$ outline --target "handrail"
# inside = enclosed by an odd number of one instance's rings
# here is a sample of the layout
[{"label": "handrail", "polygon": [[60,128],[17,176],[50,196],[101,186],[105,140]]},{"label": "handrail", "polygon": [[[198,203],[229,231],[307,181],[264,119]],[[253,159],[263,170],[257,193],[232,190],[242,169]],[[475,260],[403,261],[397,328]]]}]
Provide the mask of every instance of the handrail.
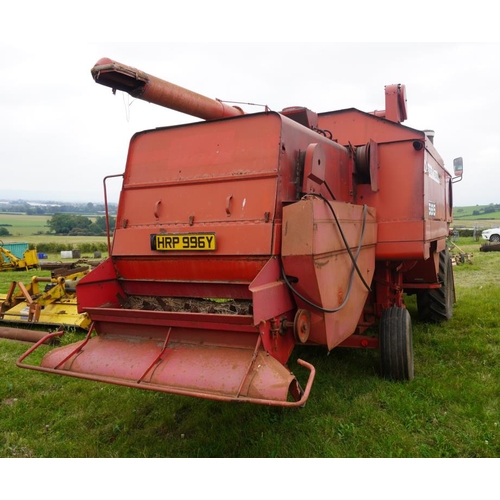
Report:
[{"label": "handrail", "polygon": [[109,219],[109,215],[107,195],[107,188],[106,183],[108,179],[113,178],[120,177],[124,177],[124,173],[120,174],[117,174],[105,176],[103,180],[104,194],[105,215],[106,221],[107,236],[108,256],[112,255],[111,254],[111,243],[110,234]]}]

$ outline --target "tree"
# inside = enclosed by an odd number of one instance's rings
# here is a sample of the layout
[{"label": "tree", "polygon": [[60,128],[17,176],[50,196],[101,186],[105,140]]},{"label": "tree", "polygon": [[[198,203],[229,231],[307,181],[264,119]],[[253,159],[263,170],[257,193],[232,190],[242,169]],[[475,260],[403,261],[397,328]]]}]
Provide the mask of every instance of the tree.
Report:
[{"label": "tree", "polygon": [[77,215],[59,213],[55,213],[47,222],[48,227],[57,234],[83,234],[88,233],[88,228],[92,225],[92,221],[88,217]]},{"label": "tree", "polygon": [[[96,218],[94,223],[88,228],[90,234],[95,235],[105,235],[107,231],[106,228],[106,218],[103,216]],[[110,232],[113,233],[115,225],[115,217],[109,217]]]}]

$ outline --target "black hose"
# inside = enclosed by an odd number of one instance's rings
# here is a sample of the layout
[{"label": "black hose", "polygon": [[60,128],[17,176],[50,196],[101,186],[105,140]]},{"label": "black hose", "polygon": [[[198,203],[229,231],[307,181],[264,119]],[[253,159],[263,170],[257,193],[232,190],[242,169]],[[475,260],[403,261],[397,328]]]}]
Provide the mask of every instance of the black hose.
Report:
[{"label": "black hose", "polygon": [[[336,308],[332,309],[328,309],[313,303],[295,290],[289,281],[282,265],[282,275],[285,282],[288,287],[292,292],[295,295],[308,304],[321,312],[332,313],[339,311],[345,306],[349,298],[352,288],[354,273],[355,270],[368,291],[370,292],[371,288],[366,282],[357,265],[357,260],[363,244],[366,225],[367,205],[363,206],[362,230],[358,247],[355,256],[352,254],[342,229],[340,223],[332,206],[326,198],[320,194],[312,193],[308,193],[308,195],[315,196],[326,202],[333,215],[346,249],[351,259],[353,266],[351,270],[347,292],[342,304]],[[333,198],[333,195],[327,186],[327,187]]]}]

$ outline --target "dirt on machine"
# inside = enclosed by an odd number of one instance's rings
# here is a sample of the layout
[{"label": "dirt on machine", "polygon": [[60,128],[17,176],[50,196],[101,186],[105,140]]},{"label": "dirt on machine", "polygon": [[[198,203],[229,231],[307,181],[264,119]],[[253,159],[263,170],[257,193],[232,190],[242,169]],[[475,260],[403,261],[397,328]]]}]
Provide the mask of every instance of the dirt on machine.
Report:
[{"label": "dirt on machine", "polygon": [[[108,237],[109,258],[77,282],[78,311],[90,317],[89,333],[83,341],[51,349],[37,365],[26,360],[43,342],[37,343],[17,361],[20,367],[136,388],[222,401],[245,402],[286,407],[301,407],[309,400],[316,368],[304,358],[292,363],[296,346],[322,346],[328,351],[340,347],[379,350],[381,377],[407,382],[415,378],[411,316],[405,306],[405,295],[416,295],[419,318],[434,322],[451,319],[455,297],[453,268],[447,243],[452,217],[452,185],[462,176],[463,160],[456,157],[452,175],[434,146],[434,133],[401,125],[408,118],[405,85],[393,84],[385,86],[385,110],[367,112],[352,108],[317,113],[301,106],[247,114],[239,107],[201,95],[105,57],[90,70],[96,83],[145,101],[191,115],[202,120],[138,132],[131,138],[124,173],[105,177],[104,188],[109,177],[123,177],[113,240]],[[63,335],[63,329],[41,340]]]}]

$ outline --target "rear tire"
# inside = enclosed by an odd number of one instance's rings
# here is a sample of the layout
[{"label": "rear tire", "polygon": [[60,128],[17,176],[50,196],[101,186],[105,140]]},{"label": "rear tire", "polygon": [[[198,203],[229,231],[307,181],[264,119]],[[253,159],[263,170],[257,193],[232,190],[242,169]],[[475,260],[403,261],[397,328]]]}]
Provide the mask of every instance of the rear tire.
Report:
[{"label": "rear tire", "polygon": [[384,378],[396,381],[411,381],[414,377],[414,369],[413,346],[411,317],[407,310],[401,307],[392,307],[384,310],[381,318],[379,332],[379,338],[381,373]]},{"label": "rear tire", "polygon": [[452,262],[447,248],[439,253],[439,263],[438,282],[441,283],[441,288],[429,289],[418,292],[417,297],[417,305],[419,317],[422,321],[435,323],[451,319],[453,312],[453,307],[455,300],[455,295]]}]

